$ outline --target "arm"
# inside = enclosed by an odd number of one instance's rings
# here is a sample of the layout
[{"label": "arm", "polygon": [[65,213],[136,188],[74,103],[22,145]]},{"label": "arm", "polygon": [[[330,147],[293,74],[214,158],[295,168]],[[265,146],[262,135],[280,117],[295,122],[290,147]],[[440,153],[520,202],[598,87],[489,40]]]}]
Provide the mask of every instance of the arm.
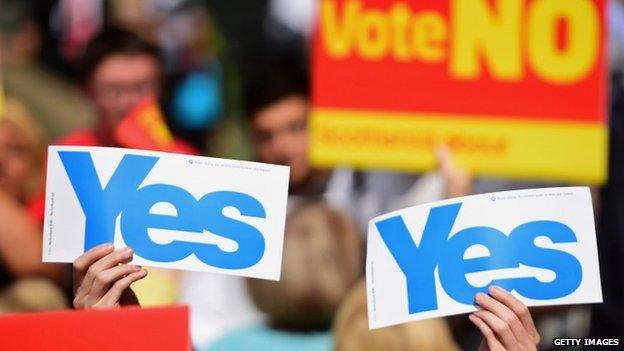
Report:
[{"label": "arm", "polygon": [[103,308],[116,308],[122,305],[138,305],[136,297],[129,287],[135,281],[142,279],[147,275],[147,271],[139,266],[126,264],[132,260],[133,252],[129,247],[115,251],[112,244],[105,244],[93,248],[82,255],[74,261],[74,292],[75,296],[73,304],[76,309]]},{"label": "arm", "polygon": [[445,182],[445,196],[449,198],[460,197],[470,195],[472,191],[473,179],[469,173],[455,165],[453,161],[450,149],[444,145],[435,150],[436,159],[438,164],[438,168]]},{"label": "arm", "polygon": [[484,336],[480,349],[480,351],[505,351],[509,350],[518,351],[532,351],[536,350],[540,340],[540,336],[536,329],[529,311],[525,305],[508,292],[501,288],[492,286],[489,290],[489,295],[481,293],[477,294],[475,298],[476,302],[483,309],[473,313],[469,317],[470,321],[476,325]]},{"label": "arm", "polygon": [[454,164],[451,153],[448,147],[444,146],[440,146],[434,150],[437,164],[437,172],[423,174],[410,188],[406,193],[398,197],[392,202],[390,207],[396,209],[437,201],[448,198],[460,197],[470,195],[472,191],[473,181],[473,177],[467,172]]},{"label": "arm", "polygon": [[5,192],[0,189],[0,240],[0,261],[14,277],[19,278],[31,276],[43,276],[58,282],[62,281],[63,273],[63,266],[59,264],[42,263],[42,243],[41,228],[38,228],[28,215],[21,204],[16,201]]}]

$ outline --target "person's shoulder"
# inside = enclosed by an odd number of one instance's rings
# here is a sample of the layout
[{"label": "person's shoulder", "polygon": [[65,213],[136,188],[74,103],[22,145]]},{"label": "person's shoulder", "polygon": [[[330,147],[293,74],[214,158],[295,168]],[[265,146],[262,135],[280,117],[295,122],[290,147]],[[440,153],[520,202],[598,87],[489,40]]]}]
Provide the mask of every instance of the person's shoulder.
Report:
[{"label": "person's shoulder", "polygon": [[178,138],[174,138],[174,152],[183,154],[192,155],[199,155],[200,153],[198,149],[188,142],[186,140]]},{"label": "person's shoulder", "polygon": [[216,351],[239,350],[253,349],[258,350],[262,350],[262,347],[258,345],[258,339],[263,338],[265,328],[259,324],[237,329],[226,334],[212,343],[202,348],[199,348],[199,351]]},{"label": "person's shoulder", "polygon": [[276,330],[263,325],[254,325],[231,332],[204,350],[205,351],[253,350],[258,351],[329,351],[332,349],[333,339],[330,332],[321,332],[299,333]]},{"label": "person's shoulder", "polygon": [[55,141],[54,140],[53,144],[57,145],[74,146],[100,146],[100,143],[93,131],[89,129],[80,129]]}]

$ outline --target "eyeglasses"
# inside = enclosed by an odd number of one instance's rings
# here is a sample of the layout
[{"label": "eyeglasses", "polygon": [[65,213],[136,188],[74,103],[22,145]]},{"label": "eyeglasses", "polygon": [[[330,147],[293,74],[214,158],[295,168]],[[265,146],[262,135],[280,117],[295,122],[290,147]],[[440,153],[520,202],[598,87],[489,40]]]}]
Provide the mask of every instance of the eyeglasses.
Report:
[{"label": "eyeglasses", "polygon": [[141,95],[139,96],[150,94],[156,95],[156,92],[159,90],[158,83],[152,79],[130,84],[116,83],[107,83],[99,85],[96,85],[92,88],[94,93],[98,96],[109,101],[113,101],[129,95]]}]

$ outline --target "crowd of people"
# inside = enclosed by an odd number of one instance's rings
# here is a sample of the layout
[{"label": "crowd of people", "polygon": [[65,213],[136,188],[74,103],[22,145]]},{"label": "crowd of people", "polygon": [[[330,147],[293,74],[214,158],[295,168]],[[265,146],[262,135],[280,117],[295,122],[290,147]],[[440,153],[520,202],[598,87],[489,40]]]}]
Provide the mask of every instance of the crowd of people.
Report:
[{"label": "crowd of people", "polygon": [[[196,350],[446,350],[473,349],[492,350],[532,350],[552,347],[551,337],[584,336],[622,337],[621,317],[624,280],[621,273],[623,210],[622,90],[622,79],[616,64],[613,73],[609,183],[596,195],[599,245],[605,303],[597,306],[564,307],[529,310],[509,293],[495,287],[474,298],[480,310],[472,315],[422,321],[369,331],[363,277],[365,237],[368,220],[379,214],[417,204],[481,192],[531,187],[536,183],[476,179],[453,163],[452,151],[441,144],[436,151],[438,170],[423,174],[406,174],[383,171],[361,171],[350,168],[318,169],[309,164],[307,121],[310,105],[306,50],[309,32],[304,28],[298,32],[275,15],[284,1],[270,1],[257,15],[267,23],[246,50],[227,40],[235,35],[219,32],[218,14],[211,17],[211,1],[178,0],[94,1],[87,11],[80,2],[4,0],[0,1],[0,47],[5,104],[0,123],[0,313],[95,308],[114,308],[125,305],[160,306],[181,303],[191,306],[191,337]],[[80,256],[72,265],[41,263],[46,145],[68,145],[134,147],[120,136],[119,125],[127,114],[146,98],[156,99],[174,136],[173,152],[259,161],[290,166],[290,182],[281,281],[273,282],[218,274],[164,270],[131,265],[132,249],[101,245]],[[614,2],[614,14],[622,6]]]}]

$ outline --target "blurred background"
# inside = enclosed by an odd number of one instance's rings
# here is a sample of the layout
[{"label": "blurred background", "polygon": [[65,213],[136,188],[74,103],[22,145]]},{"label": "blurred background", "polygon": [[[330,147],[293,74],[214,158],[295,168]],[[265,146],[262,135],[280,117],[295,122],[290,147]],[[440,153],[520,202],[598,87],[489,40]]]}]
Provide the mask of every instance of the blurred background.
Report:
[{"label": "blurred background", "polygon": [[[0,313],[38,311],[71,308],[73,296],[70,266],[41,263],[41,228],[44,204],[43,187],[46,145],[51,144],[146,148],[289,165],[291,169],[289,205],[281,282],[264,282],[214,274],[151,269],[148,278],[133,285],[143,307],[183,303],[191,306],[191,333],[194,347],[199,350],[369,350],[423,350],[476,349],[481,337],[465,316],[413,323],[372,332],[366,329],[365,292],[362,285],[365,235],[368,219],[391,210],[435,200],[484,192],[558,185],[586,185],[538,180],[509,180],[475,177],[454,163],[451,150],[443,147],[435,151],[437,170],[418,174],[380,170],[359,171],[349,167],[317,168],[308,159],[308,116],[310,109],[310,66],[311,38],[318,4],[317,0],[0,0],[0,41],[1,81],[4,93],[3,113],[0,119]],[[542,337],[544,351],[552,348],[552,337],[624,337],[624,154],[624,91],[621,80],[624,67],[624,1],[607,1],[608,88],[604,89],[609,125],[608,183],[592,187],[605,303],[599,305],[532,309]],[[146,106],[157,111],[150,123],[165,134],[144,131],[150,138],[135,137],[136,131],[126,121],[145,112]]]}]

